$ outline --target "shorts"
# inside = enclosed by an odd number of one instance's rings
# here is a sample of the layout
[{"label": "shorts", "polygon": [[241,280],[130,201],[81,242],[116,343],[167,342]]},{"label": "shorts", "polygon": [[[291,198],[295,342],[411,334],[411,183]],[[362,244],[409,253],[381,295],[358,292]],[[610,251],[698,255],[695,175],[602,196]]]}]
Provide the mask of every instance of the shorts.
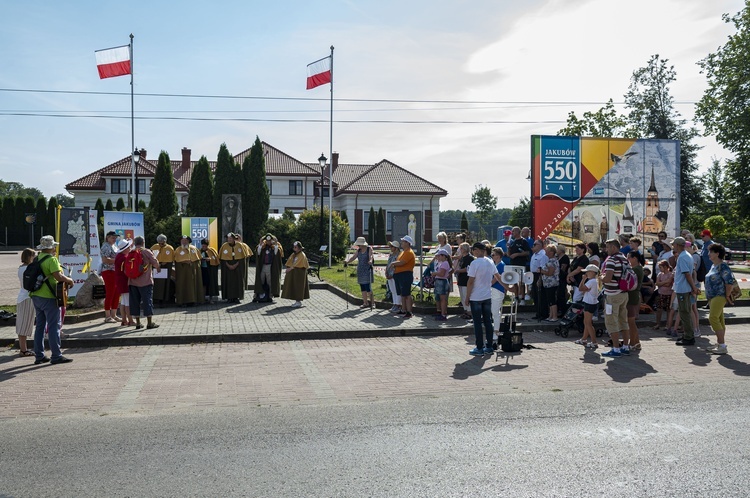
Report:
[{"label": "shorts", "polygon": [[368,284],[360,284],[359,283],[361,292],[371,292],[371,283],[366,283]]},{"label": "shorts", "polygon": [[437,279],[436,277],[434,284],[434,292],[435,296],[449,295],[450,290],[449,281],[446,279]]},{"label": "shorts", "polygon": [[129,292],[125,293],[122,293],[120,297],[120,303],[122,306],[129,307],[129,303],[130,301],[129,296]]},{"label": "shorts", "polygon": [[672,298],[671,294],[658,294],[656,302],[656,308],[662,310],[667,311],[670,309],[671,299]]},{"label": "shorts", "polygon": [[413,275],[411,271],[405,271],[403,272],[395,273],[393,278],[395,283],[398,295],[403,297],[407,297],[411,295],[411,288],[413,279]]},{"label": "shorts", "polygon": [[587,313],[595,314],[597,311],[599,306],[597,302],[597,304],[591,304],[583,302],[583,308],[584,312],[589,312]]}]

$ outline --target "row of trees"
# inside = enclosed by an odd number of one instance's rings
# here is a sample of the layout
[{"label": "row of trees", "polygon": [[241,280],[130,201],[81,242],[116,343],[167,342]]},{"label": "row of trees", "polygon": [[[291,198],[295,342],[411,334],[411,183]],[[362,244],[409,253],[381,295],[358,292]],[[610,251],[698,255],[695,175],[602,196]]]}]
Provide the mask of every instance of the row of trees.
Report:
[{"label": "row of trees", "polygon": [[[11,246],[18,246],[31,244],[36,245],[41,235],[52,234],[56,220],[56,213],[58,202],[56,197],[52,197],[48,200],[41,196],[36,199],[30,196],[25,197],[6,197],[0,198],[0,226],[4,230],[0,235],[0,241]],[[27,215],[34,215],[35,221],[33,226],[27,222]]]}]

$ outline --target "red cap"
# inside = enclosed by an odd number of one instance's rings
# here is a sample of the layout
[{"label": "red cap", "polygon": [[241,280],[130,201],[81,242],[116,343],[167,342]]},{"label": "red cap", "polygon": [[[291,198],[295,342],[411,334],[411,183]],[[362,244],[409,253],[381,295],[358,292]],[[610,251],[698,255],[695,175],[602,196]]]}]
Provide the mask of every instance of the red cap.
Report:
[{"label": "red cap", "polygon": [[503,234],[505,235],[503,236],[508,236],[512,234],[512,231],[510,230],[505,230]]},{"label": "red cap", "polygon": [[703,237],[705,236],[712,237],[712,234],[710,230],[706,229],[705,229],[701,232],[701,236]]}]

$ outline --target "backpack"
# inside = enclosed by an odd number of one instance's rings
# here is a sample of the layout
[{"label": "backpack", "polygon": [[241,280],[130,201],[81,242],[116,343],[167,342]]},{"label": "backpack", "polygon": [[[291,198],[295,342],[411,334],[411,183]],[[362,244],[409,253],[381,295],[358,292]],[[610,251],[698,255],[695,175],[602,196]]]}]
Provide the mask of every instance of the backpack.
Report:
[{"label": "backpack", "polygon": [[704,259],[703,259],[701,255],[700,260],[700,262],[696,272],[697,274],[697,280],[700,282],[705,282],[705,277],[708,271],[706,267]]},{"label": "backpack", "polygon": [[125,258],[123,271],[128,278],[135,279],[141,276],[145,271],[147,266],[144,262],[140,249],[129,252]]},{"label": "backpack", "polygon": [[44,273],[40,263],[52,256],[48,254],[41,258],[35,257],[34,259],[27,267],[24,271],[23,276],[23,287],[26,291],[33,292],[38,291],[42,286],[45,281],[53,294],[56,294]]},{"label": "backpack", "polygon": [[638,280],[637,275],[626,259],[622,263],[623,268],[621,276],[618,281],[618,285],[621,291],[627,292],[632,291],[636,289],[638,285]]}]

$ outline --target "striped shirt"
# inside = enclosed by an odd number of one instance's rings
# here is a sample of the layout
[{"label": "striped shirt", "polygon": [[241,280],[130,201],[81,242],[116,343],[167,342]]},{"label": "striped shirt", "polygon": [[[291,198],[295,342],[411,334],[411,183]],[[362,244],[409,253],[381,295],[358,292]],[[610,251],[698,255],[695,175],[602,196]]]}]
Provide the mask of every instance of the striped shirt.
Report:
[{"label": "striped shirt", "polygon": [[612,278],[609,283],[604,283],[604,291],[605,295],[614,295],[619,294],[622,292],[619,287],[619,281],[622,277],[625,260],[625,257],[620,253],[610,256],[605,261],[603,274],[609,271],[613,272]]}]

